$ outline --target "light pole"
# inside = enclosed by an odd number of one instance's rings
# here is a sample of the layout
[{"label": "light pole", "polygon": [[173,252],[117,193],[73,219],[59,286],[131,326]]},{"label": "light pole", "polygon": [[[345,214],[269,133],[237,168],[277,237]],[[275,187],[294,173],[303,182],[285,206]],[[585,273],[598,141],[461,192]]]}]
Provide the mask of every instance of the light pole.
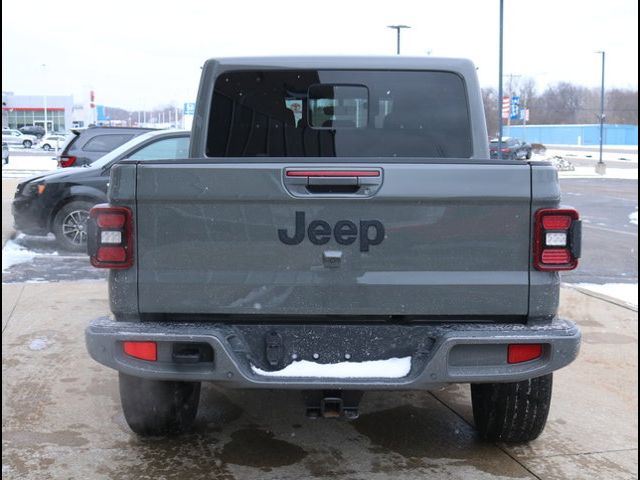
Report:
[{"label": "light pole", "polygon": [[498,123],[499,127],[498,138],[498,159],[502,159],[502,147],[503,125],[502,113],[503,107],[503,33],[503,0],[500,0],[499,13],[499,74],[498,97]]},{"label": "light pole", "polygon": [[393,29],[397,30],[397,55],[400,55],[400,33],[401,29],[406,28],[411,28],[410,26],[404,25],[391,25],[387,27]]},{"label": "light pole", "polygon": [[599,160],[596,166],[596,173],[603,175],[606,173],[606,166],[603,160],[603,135],[604,113],[604,94],[605,96],[604,87],[605,61],[605,51],[598,51],[602,56],[601,88],[600,109],[600,128],[599,151]]},{"label": "light pole", "polygon": [[[48,132],[48,128],[47,107],[47,98],[46,94],[43,94],[44,104],[44,127],[45,133],[44,135],[46,136]],[[45,83],[46,67],[48,66],[45,64],[40,64],[43,69],[43,84]]]}]

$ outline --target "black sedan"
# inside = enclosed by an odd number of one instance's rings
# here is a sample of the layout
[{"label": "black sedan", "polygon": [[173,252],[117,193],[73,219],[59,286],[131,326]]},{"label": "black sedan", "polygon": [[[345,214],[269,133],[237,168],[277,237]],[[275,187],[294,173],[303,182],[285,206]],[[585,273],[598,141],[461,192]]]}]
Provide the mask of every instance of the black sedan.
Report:
[{"label": "black sedan", "polygon": [[18,185],[12,205],[15,229],[31,235],[47,235],[50,231],[54,234],[61,248],[72,251],[86,251],[86,223],[89,211],[95,204],[106,202],[110,170],[113,165],[123,159],[139,160],[174,159],[188,159],[190,133],[186,131],[168,130],[160,130],[147,133],[136,137],[94,162],[90,166],[60,169],[27,179]]},{"label": "black sedan", "polygon": [[[513,137],[503,137],[502,142],[502,154],[501,158],[513,160],[520,159],[530,159],[532,155],[532,148],[530,144]],[[499,158],[498,154],[499,146],[498,138],[490,141],[490,158],[495,159]]]}]

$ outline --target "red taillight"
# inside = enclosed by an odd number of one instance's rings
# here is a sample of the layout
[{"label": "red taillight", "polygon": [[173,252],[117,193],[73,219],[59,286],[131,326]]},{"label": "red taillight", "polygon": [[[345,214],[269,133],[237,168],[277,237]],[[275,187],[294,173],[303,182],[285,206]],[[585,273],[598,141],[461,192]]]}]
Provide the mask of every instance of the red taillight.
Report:
[{"label": "red taillight", "polygon": [[119,246],[115,247],[106,246],[102,246],[97,249],[96,256],[97,261],[104,263],[105,262],[122,262],[126,261],[126,251],[124,247]]},{"label": "red taillight", "polygon": [[155,342],[133,341],[124,341],[123,344],[123,352],[129,356],[143,360],[152,361],[157,361],[157,346]]},{"label": "red taillight", "polygon": [[542,263],[547,264],[568,264],[571,260],[571,255],[568,249],[543,249],[541,257]]},{"label": "red taillight", "polygon": [[105,204],[101,204],[92,208],[90,212],[88,239],[88,252],[90,256],[90,261],[93,266],[99,268],[127,269],[133,265],[133,256],[132,213],[130,209],[125,207],[111,207]]},{"label": "red taillight", "polygon": [[508,363],[512,364],[515,363],[520,363],[536,359],[542,356],[543,349],[541,344],[508,344]]},{"label": "red taillight", "polygon": [[544,228],[550,230],[565,230],[569,228],[572,221],[572,217],[567,215],[546,215],[542,217],[542,223]]},{"label": "red taillight", "polygon": [[126,215],[121,213],[101,213],[97,218],[98,227],[107,228],[122,229],[126,221]]},{"label": "red taillight", "polygon": [[533,264],[536,269],[542,271],[553,271],[572,270],[577,267],[580,254],[580,224],[578,212],[572,209],[541,209],[536,212],[533,251]]},{"label": "red taillight", "polygon": [[330,170],[326,171],[318,170],[286,170],[286,177],[380,177],[380,171],[376,170],[348,171],[346,170]]},{"label": "red taillight", "polygon": [[73,156],[61,156],[59,162],[59,166],[63,168],[70,167],[74,165],[77,159],[77,157]]},{"label": "red taillight", "polygon": [[510,148],[502,148],[501,151],[505,153],[507,153],[511,151]]}]

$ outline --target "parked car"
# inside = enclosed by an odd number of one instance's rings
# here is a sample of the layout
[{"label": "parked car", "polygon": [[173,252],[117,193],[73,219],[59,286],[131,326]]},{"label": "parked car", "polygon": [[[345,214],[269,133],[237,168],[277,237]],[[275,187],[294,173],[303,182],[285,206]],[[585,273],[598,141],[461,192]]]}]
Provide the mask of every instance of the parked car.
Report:
[{"label": "parked car", "polygon": [[30,148],[39,141],[35,135],[24,134],[18,130],[8,129],[3,129],[2,134],[2,141],[6,142],[10,145],[21,145],[25,148]]},{"label": "parked car", "polygon": [[2,160],[3,164],[8,164],[9,162],[9,148],[8,143],[3,141],[2,144]]},{"label": "parked car", "polygon": [[[517,159],[530,159],[532,155],[532,149],[530,144],[513,137],[503,137],[502,142],[502,158],[514,160]],[[490,157],[493,159],[498,157],[498,153],[499,143],[498,139],[492,139],[490,142]]]},{"label": "parked car", "polygon": [[120,146],[137,136],[153,130],[154,129],[129,127],[91,127],[83,129],[72,129],[71,134],[67,139],[58,158],[58,166],[63,168],[81,166],[90,164]]},{"label": "parked car", "polygon": [[61,248],[72,251],[84,251],[86,247],[86,222],[89,211],[95,204],[108,201],[106,196],[111,166],[125,158],[137,160],[172,159],[188,158],[189,154],[189,132],[177,130],[156,130],[139,135],[109,153],[85,168],[74,168],[60,169],[30,178],[18,185],[12,206],[15,228],[23,232],[32,235],[46,235],[50,232],[54,233]]},{"label": "parked car", "polygon": [[44,150],[49,151],[62,148],[66,140],[66,136],[63,134],[51,134],[43,137],[40,142],[40,147]]},{"label": "parked car", "polygon": [[32,126],[26,126],[19,128],[20,133],[36,136],[37,138],[41,138],[46,135],[46,131],[44,127],[35,125],[30,125]]}]

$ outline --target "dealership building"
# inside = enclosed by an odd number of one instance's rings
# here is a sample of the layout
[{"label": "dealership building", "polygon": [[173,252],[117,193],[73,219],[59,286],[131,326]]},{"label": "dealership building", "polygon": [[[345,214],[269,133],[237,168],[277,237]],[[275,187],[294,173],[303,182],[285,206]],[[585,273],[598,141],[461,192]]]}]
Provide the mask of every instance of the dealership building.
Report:
[{"label": "dealership building", "polygon": [[11,92],[2,91],[2,128],[18,129],[25,126],[45,126],[45,104],[46,106],[46,130],[52,132],[64,132],[72,128],[73,102],[73,96],[31,96],[15,95]]}]

